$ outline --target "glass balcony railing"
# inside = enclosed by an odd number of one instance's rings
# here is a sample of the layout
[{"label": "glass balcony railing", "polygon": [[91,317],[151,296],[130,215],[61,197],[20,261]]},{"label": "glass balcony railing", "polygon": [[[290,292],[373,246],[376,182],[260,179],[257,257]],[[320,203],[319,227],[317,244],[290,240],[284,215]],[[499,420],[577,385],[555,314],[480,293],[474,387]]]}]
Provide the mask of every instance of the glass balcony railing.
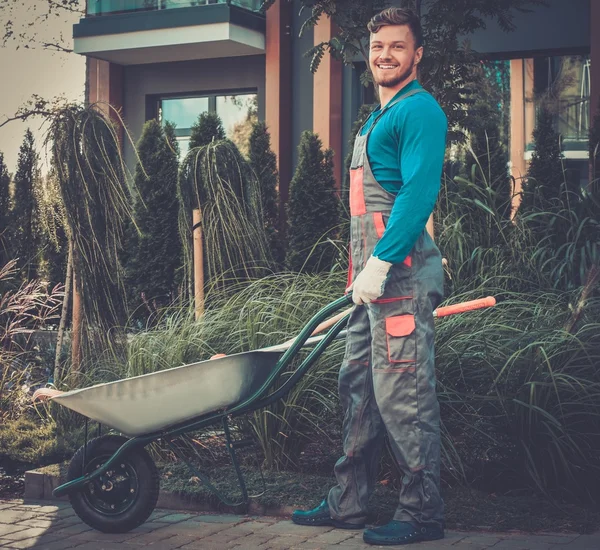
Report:
[{"label": "glass balcony railing", "polygon": [[123,13],[150,11],[202,6],[216,4],[225,4],[238,6],[251,11],[259,11],[263,0],[88,0],[87,5],[87,16],[98,16]]}]

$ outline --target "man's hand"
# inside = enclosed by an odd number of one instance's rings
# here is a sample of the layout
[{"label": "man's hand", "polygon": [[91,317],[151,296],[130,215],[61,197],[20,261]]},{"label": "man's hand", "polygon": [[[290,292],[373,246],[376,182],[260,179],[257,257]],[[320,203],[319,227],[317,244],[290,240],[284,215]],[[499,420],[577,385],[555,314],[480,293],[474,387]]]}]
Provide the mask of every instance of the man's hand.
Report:
[{"label": "man's hand", "polygon": [[390,262],[385,262],[374,256],[370,256],[364,268],[359,274],[347,290],[353,290],[352,298],[355,304],[360,305],[371,302],[381,296],[384,291],[384,286],[390,269],[392,265]]}]

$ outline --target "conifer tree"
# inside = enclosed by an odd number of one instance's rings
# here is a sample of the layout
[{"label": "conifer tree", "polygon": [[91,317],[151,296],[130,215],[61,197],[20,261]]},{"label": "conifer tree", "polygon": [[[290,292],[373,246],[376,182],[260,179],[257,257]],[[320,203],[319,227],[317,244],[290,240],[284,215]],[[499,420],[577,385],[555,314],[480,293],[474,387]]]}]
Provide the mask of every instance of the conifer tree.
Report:
[{"label": "conifer tree", "polygon": [[66,232],[67,225],[65,207],[60,194],[60,190],[55,166],[52,165],[50,171],[36,182],[35,198],[36,204],[36,214],[39,237],[39,246],[38,277],[47,280],[52,288],[58,284],[64,284],[66,280],[66,272],[69,243]]},{"label": "conifer tree", "polygon": [[4,161],[4,155],[0,151],[0,268],[4,266],[11,258],[10,245],[10,199],[9,195],[10,181],[10,176],[6,165]]},{"label": "conifer tree", "polygon": [[285,253],[279,230],[279,212],[278,189],[279,174],[277,168],[277,158],[271,147],[270,136],[265,122],[259,121],[253,124],[252,130],[249,140],[249,162],[259,180],[261,201],[265,232],[267,233],[268,241],[274,260],[279,264],[283,263]]},{"label": "conifer tree", "polygon": [[336,194],[333,172],[333,150],[322,151],[322,141],[313,132],[304,131],[300,139],[298,164],[290,186],[290,198],[288,206],[288,247],[287,266],[294,271],[320,272],[330,269],[336,257],[336,248],[326,239],[334,239],[339,228],[339,201]]},{"label": "conifer tree", "polygon": [[215,112],[204,112],[199,115],[197,122],[192,127],[189,148],[191,150],[208,144],[214,141],[219,141],[225,139],[226,135],[220,118]]},{"label": "conifer tree", "polygon": [[549,211],[556,208],[556,199],[560,198],[563,185],[565,181],[559,135],[554,129],[552,113],[546,105],[542,104],[538,114],[536,127],[533,133],[534,149],[523,188],[522,204],[520,208],[523,214],[533,210],[542,211]]},{"label": "conifer tree", "polygon": [[30,280],[36,276],[36,245],[34,225],[34,214],[35,208],[34,187],[38,169],[38,156],[35,150],[35,145],[32,133],[28,128],[19,152],[17,170],[14,177],[14,199],[12,212],[14,244],[13,253],[15,258],[19,258],[18,264],[21,269],[21,280]]},{"label": "conifer tree", "polygon": [[172,126],[165,132],[157,120],[150,120],[144,126],[138,147],[140,161],[136,167],[135,178],[135,186],[139,194],[134,207],[134,217],[136,230],[128,229],[128,250],[124,258],[127,288],[132,300],[131,307],[136,308],[144,304],[147,311],[152,312],[172,301],[176,285],[176,273],[181,264],[181,245],[178,229],[178,209],[177,190],[178,156]]}]

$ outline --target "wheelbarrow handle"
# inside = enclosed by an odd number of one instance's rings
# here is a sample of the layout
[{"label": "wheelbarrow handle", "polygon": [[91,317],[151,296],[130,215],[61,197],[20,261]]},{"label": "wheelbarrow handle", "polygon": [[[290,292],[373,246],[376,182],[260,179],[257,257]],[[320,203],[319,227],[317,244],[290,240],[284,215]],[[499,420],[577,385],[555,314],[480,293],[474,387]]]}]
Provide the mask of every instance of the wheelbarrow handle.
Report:
[{"label": "wheelbarrow handle", "polygon": [[488,297],[442,307],[436,309],[433,314],[437,318],[468,311],[478,309],[495,306],[497,300],[492,296],[488,296]]}]

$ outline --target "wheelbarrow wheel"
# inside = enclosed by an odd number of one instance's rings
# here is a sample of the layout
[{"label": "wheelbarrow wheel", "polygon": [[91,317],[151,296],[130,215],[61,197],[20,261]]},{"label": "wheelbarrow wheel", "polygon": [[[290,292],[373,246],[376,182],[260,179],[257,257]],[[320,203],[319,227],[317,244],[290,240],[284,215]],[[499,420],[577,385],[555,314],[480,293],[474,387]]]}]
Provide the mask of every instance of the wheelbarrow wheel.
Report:
[{"label": "wheelbarrow wheel", "polygon": [[[69,495],[70,502],[77,515],[89,526],[106,533],[123,533],[132,530],[145,522],[155,508],[159,493],[159,474],[154,462],[145,449],[140,447],[128,450],[105,474],[85,485],[81,490]],[[115,435],[107,435],[90,440],[85,451],[82,446],[71,460],[68,470],[68,480],[72,480],[94,471],[108,459],[128,440],[124,437]],[[85,466],[83,463],[85,454]]]}]

